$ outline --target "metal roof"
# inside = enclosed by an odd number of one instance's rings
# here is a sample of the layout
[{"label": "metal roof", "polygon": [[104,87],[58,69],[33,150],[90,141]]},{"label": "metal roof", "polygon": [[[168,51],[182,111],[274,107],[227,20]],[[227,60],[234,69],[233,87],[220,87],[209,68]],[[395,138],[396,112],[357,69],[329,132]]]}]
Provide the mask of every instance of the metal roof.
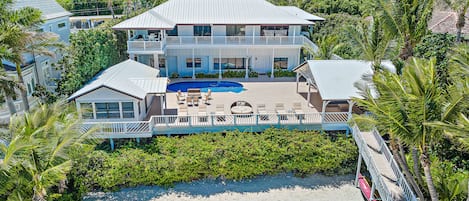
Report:
[{"label": "metal roof", "polygon": [[314,23],[301,18],[290,13],[264,0],[170,0],[136,17],[127,20],[113,27],[115,29],[141,29],[145,28],[164,29],[168,29],[168,25],[177,24],[231,24],[247,24],[276,25],[285,24],[306,25]]},{"label": "metal roof", "polygon": [[284,10],[289,13],[302,19],[308,20],[311,21],[324,21],[325,19],[315,15],[313,15],[297,7],[293,6],[277,6],[281,9]]},{"label": "metal roof", "polygon": [[26,7],[30,7],[38,9],[42,12],[42,17],[46,20],[62,17],[69,16],[73,15],[72,14],[66,10],[59,4],[54,0],[15,0],[13,5],[13,9],[20,9]]},{"label": "metal roof", "polygon": [[[371,82],[363,80],[363,76],[371,76],[373,73],[371,62],[358,60],[309,60],[298,67],[294,69],[294,71],[304,76],[308,81],[316,86],[321,96],[322,100],[348,100],[353,97],[360,98],[364,98],[360,95],[360,91],[355,86],[355,84],[368,86],[373,91],[373,85]],[[394,67],[388,60],[381,65],[392,72],[394,72]],[[377,93],[373,92],[371,93],[375,94]]]},{"label": "metal roof", "polygon": [[161,94],[166,93],[167,83],[168,81],[166,77],[157,77],[159,73],[159,70],[138,62],[129,59],[129,60],[120,63],[108,68],[97,75],[92,79],[82,88],[70,96],[68,99],[70,101],[97,89],[102,87],[106,87],[111,89],[143,100],[147,94]]}]

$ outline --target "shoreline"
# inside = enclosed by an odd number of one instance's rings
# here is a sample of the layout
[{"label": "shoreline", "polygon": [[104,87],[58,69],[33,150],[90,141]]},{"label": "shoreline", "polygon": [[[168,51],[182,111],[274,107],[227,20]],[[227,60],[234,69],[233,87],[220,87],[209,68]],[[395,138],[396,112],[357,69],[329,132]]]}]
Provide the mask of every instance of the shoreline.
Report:
[{"label": "shoreline", "polygon": [[325,176],[317,174],[302,178],[295,177],[291,174],[280,174],[273,176],[262,176],[251,179],[236,181],[204,180],[186,183],[179,183],[171,188],[165,188],[157,186],[144,186],[121,189],[120,191],[107,193],[101,192],[89,193],[83,197],[83,201],[113,201],[115,200],[144,201],[177,200],[198,201],[244,200],[280,200],[284,201],[303,200],[313,200],[318,201],[339,200],[362,201],[363,198],[359,189],[353,186],[354,175],[334,176]]}]

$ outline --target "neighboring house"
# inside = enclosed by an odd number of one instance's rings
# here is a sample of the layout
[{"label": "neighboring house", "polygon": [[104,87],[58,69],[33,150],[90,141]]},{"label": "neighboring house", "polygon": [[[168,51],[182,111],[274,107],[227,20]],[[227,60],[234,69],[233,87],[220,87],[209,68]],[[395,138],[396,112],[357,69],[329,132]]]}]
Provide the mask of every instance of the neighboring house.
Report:
[{"label": "neighboring house", "polygon": [[[19,9],[25,7],[31,7],[39,9],[42,13],[42,16],[44,23],[38,27],[37,31],[44,32],[52,32],[58,35],[63,42],[68,43],[70,34],[70,27],[69,18],[72,14],[63,8],[54,0],[16,0],[14,3],[13,9]],[[51,91],[55,88],[55,84],[54,79],[59,78],[60,72],[56,70],[51,65],[60,59],[61,55],[56,55],[56,57],[51,57],[38,55],[26,54],[23,57],[24,61],[21,67],[24,81],[27,92],[30,97],[34,91],[35,84],[39,84],[44,86]],[[14,63],[4,60],[2,63],[9,76],[17,77],[16,67]],[[3,106],[0,115],[3,116],[8,113],[8,109]],[[21,101],[15,103],[18,110],[22,110]]]},{"label": "neighboring house", "polygon": [[301,58],[301,49],[304,45],[317,48],[315,44],[301,34],[302,30],[308,30],[317,21],[325,20],[294,7],[287,7],[277,6],[263,0],[170,0],[144,13],[115,25],[112,29],[128,31],[128,51],[130,58],[154,67],[159,68],[162,76],[177,76],[195,78],[197,73],[216,74],[221,78],[223,71],[232,70],[247,71],[251,69],[262,74],[269,73],[273,76],[273,69],[281,69],[290,70],[300,64]]},{"label": "neighboring house", "polygon": [[75,101],[77,109],[82,113],[81,117],[87,121],[134,121],[144,119],[151,108],[152,104],[159,104],[158,108],[164,108],[164,104],[168,78],[164,77],[159,77],[159,70],[138,62],[129,59],[129,60],[120,63],[108,68],[97,75],[87,84],[68,98],[69,101]]},{"label": "neighboring house", "polygon": [[[454,35],[456,35],[457,31],[456,25],[457,19],[457,13],[452,11],[434,11],[431,19],[428,24],[429,29],[434,33],[446,33]],[[462,30],[462,34],[463,38],[469,39],[469,25],[466,24]],[[468,21],[469,17],[469,12],[465,14],[466,21]]]}]

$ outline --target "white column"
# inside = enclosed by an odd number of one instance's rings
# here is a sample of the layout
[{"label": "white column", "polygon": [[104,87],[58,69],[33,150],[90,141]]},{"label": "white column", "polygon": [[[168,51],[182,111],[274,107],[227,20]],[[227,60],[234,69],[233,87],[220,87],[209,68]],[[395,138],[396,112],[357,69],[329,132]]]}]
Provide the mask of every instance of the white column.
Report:
[{"label": "white column", "polygon": [[130,30],[127,30],[128,41],[130,41],[131,37],[130,32]]},{"label": "white column", "polygon": [[255,42],[255,32],[256,26],[253,26],[252,31],[253,29],[252,34],[252,38],[253,36],[252,43],[254,46]]},{"label": "white column", "polygon": [[299,73],[296,73],[296,93],[299,93],[299,79],[300,77]]},{"label": "white column", "polygon": [[219,49],[219,58],[218,62],[219,72],[219,79],[222,79],[222,71],[221,56],[221,49]]},{"label": "white column", "polygon": [[192,78],[193,79],[197,78],[195,76],[195,58],[194,53],[195,55],[194,51],[194,47],[192,50],[192,69],[193,73]]},{"label": "white column", "polygon": [[249,62],[248,63],[249,57],[249,50],[247,47],[246,52],[246,56],[247,54],[245,61],[245,71],[246,69],[245,75],[245,79],[248,79],[249,77],[249,70],[248,66]]},{"label": "white column", "polygon": [[307,98],[308,106],[309,106],[313,105],[311,103],[311,86],[312,85],[308,84],[308,93]]},{"label": "white column", "polygon": [[[296,27],[293,26],[293,44],[295,44],[296,31]],[[290,27],[292,27],[291,25]]]},{"label": "white column", "polygon": [[153,64],[155,69],[159,69],[159,59],[158,54],[155,53],[153,56],[154,58],[154,64]]},{"label": "white column", "polygon": [[92,103],[93,115],[93,119],[97,119],[96,108],[95,102]]},{"label": "white column", "polygon": [[358,182],[361,166],[362,160],[362,156],[360,152],[359,154],[357,166],[355,181],[355,183],[354,183],[357,188],[358,186]]},{"label": "white column", "polygon": [[165,53],[165,69],[167,79],[169,76],[169,70],[167,56]]},{"label": "white column", "polygon": [[298,59],[297,66],[300,65],[301,57],[301,48],[300,46],[298,53]]},{"label": "white column", "polygon": [[120,115],[120,119],[123,119],[123,115],[122,102],[118,102]]},{"label": "white column", "polygon": [[274,66],[275,54],[275,50],[273,47],[272,52],[272,65],[271,78],[274,78],[274,69],[275,71]]},{"label": "white column", "polygon": [[322,112],[323,116],[326,112],[326,109],[327,105],[331,102],[329,101],[323,101]]},{"label": "white column", "polygon": [[211,26],[211,44],[213,44],[213,39],[214,35],[213,30],[213,24],[209,25]]},{"label": "white column", "polygon": [[163,96],[160,95],[159,98],[160,96],[160,104],[161,114],[164,114],[164,103]]},{"label": "white column", "polygon": [[348,119],[351,119],[352,117],[352,110],[355,103],[353,100],[347,100],[348,104],[349,104],[348,113]]}]

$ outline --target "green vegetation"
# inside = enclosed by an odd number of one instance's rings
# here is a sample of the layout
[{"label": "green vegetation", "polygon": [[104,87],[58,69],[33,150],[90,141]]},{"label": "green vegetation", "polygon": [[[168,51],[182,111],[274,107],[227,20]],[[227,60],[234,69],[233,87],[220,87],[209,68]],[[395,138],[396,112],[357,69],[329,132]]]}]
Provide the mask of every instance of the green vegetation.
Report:
[{"label": "green vegetation", "polygon": [[350,173],[354,171],[357,154],[356,146],[351,138],[339,137],[333,139],[314,131],[302,132],[274,129],[269,129],[261,134],[257,134],[237,132],[229,132],[225,134],[215,133],[186,136],[180,138],[172,137],[156,137],[151,144],[143,145],[129,144],[119,148],[116,152],[96,151],[75,162],[70,177],[74,187],[68,191],[82,193],[94,190],[116,190],[121,187],[144,185],[153,185],[170,186],[177,182],[187,182],[204,178],[217,179],[242,179],[285,172],[292,172],[299,176],[317,173],[332,175]]},{"label": "green vegetation", "polygon": [[[222,77],[225,78],[244,78],[246,73],[244,70],[225,70],[224,72],[223,70]],[[218,78],[220,74],[216,73],[212,74],[202,73],[197,73],[196,76],[196,78]],[[254,71],[250,70],[248,76],[251,77],[258,77],[258,73]]]},{"label": "green vegetation", "polygon": [[78,117],[72,108],[68,107],[62,101],[52,105],[43,105],[22,117],[13,118],[8,131],[11,139],[8,148],[4,144],[0,144],[0,151],[5,157],[0,165],[0,200],[29,200],[40,201],[60,196],[66,186],[65,181],[68,173],[72,167],[72,161],[69,157],[75,153],[82,153],[81,151],[85,145],[81,144],[88,138],[88,136],[92,131],[83,134],[75,128],[79,125]]}]

